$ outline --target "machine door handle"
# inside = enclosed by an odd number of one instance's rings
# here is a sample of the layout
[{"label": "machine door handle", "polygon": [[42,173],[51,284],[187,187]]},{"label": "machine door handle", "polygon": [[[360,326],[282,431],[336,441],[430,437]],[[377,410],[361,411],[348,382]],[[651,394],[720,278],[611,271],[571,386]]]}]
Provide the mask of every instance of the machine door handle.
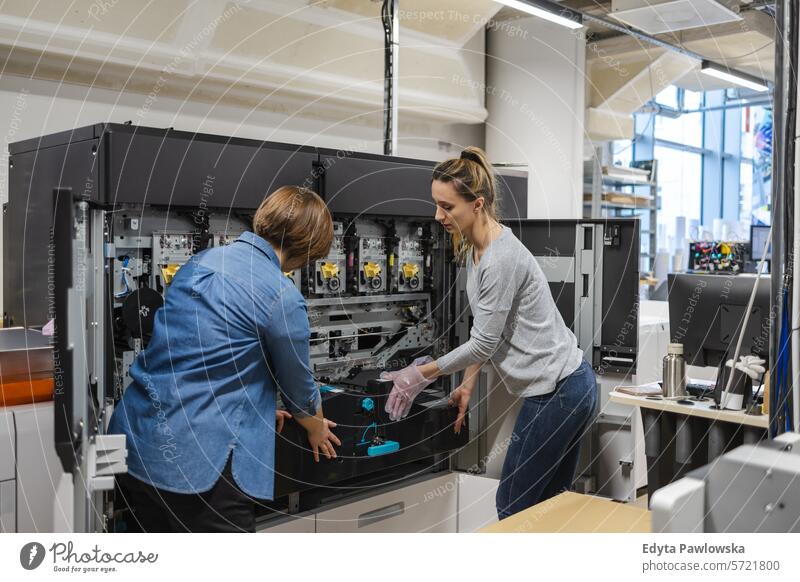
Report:
[{"label": "machine door handle", "polygon": [[358,528],[362,528],[375,523],[403,514],[405,510],[404,502],[401,501],[384,507],[361,514],[358,518]]}]

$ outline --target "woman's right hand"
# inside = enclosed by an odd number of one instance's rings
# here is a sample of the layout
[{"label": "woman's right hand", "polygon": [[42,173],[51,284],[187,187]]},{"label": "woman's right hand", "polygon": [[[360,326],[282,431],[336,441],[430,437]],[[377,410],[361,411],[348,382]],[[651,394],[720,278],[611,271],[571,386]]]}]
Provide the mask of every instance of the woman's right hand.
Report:
[{"label": "woman's right hand", "polygon": [[458,415],[454,425],[454,430],[456,434],[460,434],[460,431],[465,419],[466,412],[474,387],[467,384],[461,384],[452,392],[448,401],[449,405],[458,407]]},{"label": "woman's right hand", "polygon": [[334,445],[341,446],[341,440],[330,430],[338,425],[334,422],[323,418],[321,419],[316,419],[307,434],[309,443],[314,457],[315,462],[319,462],[319,455],[321,451],[328,459],[337,457]]},{"label": "woman's right hand", "polygon": [[336,427],[337,423],[324,418],[321,406],[314,416],[301,416],[295,415],[295,418],[307,432],[307,436],[314,458],[315,462],[319,462],[319,453],[321,452],[329,459],[337,457],[336,453],[333,445],[341,446],[341,441],[329,430]]}]

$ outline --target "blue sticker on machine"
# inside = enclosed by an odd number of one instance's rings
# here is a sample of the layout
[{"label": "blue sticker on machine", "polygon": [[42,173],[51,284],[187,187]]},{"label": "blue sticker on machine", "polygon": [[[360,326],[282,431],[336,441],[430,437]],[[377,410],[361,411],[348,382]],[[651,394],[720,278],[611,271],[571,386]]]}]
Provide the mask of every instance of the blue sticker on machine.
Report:
[{"label": "blue sticker on machine", "polygon": [[400,447],[398,442],[394,441],[387,441],[379,445],[374,445],[369,447],[367,451],[368,456],[378,456],[386,454],[397,451]]}]

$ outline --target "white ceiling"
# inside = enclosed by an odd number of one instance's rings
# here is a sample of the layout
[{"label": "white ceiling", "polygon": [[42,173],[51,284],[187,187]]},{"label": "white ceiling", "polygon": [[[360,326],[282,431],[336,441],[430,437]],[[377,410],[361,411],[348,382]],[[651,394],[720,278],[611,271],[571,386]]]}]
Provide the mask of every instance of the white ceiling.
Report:
[{"label": "white ceiling", "polygon": [[[383,33],[379,17],[380,3],[369,0],[250,0],[240,4],[223,0],[102,1],[94,0],[5,0],[0,7],[0,58],[3,73],[36,77],[126,91],[240,103],[256,108],[279,103],[288,108],[332,108],[354,115],[373,115],[373,123],[379,122],[383,96]],[[450,123],[479,124],[485,122],[483,31],[488,23],[520,17],[520,13],[490,0],[400,0],[401,35],[399,96],[402,117]],[[600,33],[587,41],[587,104],[596,119],[630,114],[667,84],[674,83],[692,90],[720,88],[712,79],[696,74],[700,63],[630,36],[619,34],[592,23],[582,32]],[[774,22],[766,12],[746,9],[747,1],[725,0],[743,18],[738,22],[679,31],[657,37],[665,41],[741,71],[769,80],[773,79]],[[564,0],[564,4],[607,18],[612,6],[609,0]]]},{"label": "white ceiling", "polygon": [[[714,90],[731,86],[706,75],[699,74],[701,61],[654,45],[642,39],[626,35],[614,35],[587,42],[587,132],[594,140],[630,138],[632,133],[632,124],[622,125],[615,116],[629,116],[667,86],[673,84],[689,90],[700,91]],[[712,61],[768,81],[774,78],[774,21],[768,13],[756,10],[742,10],[740,14],[741,20],[720,25],[694,28],[656,36],[663,41]],[[592,13],[606,15],[611,3],[592,9]],[[609,32],[600,25],[593,25],[590,30],[601,35]]]},{"label": "white ceiling", "polygon": [[[383,32],[379,18],[380,4],[369,0],[252,0],[240,4],[218,0],[166,0],[159,2],[136,2],[84,0],[53,0],[33,3],[28,0],[5,0],[0,8],[0,51],[5,73],[36,76],[147,93],[157,87],[159,93],[254,101],[286,99],[301,103],[320,102],[369,111],[381,110],[383,95]],[[405,115],[449,122],[482,123],[486,117],[482,88],[484,59],[482,37],[474,48],[475,37],[501,5],[489,0],[439,0],[434,4],[420,0],[401,1],[400,106]]]}]

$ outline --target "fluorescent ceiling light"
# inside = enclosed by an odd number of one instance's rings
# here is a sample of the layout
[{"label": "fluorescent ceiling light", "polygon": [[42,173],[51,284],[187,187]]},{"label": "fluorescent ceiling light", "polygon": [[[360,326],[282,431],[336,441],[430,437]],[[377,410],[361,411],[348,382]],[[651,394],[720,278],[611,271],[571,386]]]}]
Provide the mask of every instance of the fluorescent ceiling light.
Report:
[{"label": "fluorescent ceiling light", "polygon": [[583,27],[582,17],[579,13],[572,11],[565,7],[561,8],[548,2],[538,2],[534,0],[495,0],[496,2],[543,19],[566,27],[572,29],[577,29]]},{"label": "fluorescent ceiling light", "polygon": [[755,77],[738,72],[732,72],[717,64],[707,61],[703,61],[701,68],[701,72],[707,75],[729,82],[733,84],[760,92],[766,92],[769,88],[764,81]]}]

